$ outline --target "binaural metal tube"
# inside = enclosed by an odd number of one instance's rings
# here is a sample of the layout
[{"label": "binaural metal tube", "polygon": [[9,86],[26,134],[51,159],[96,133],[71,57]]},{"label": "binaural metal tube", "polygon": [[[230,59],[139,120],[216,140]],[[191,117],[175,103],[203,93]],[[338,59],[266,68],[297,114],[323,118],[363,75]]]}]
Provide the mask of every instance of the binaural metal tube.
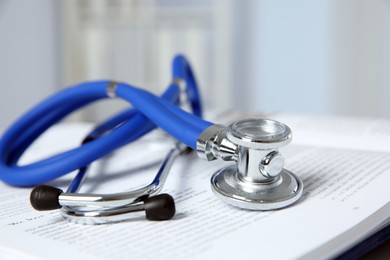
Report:
[{"label": "binaural metal tube", "polygon": [[133,203],[136,199],[142,196],[156,194],[162,189],[174,161],[180,153],[182,153],[187,148],[184,144],[177,142],[174,147],[169,151],[161,165],[159,170],[151,183],[143,187],[133,191],[111,194],[93,194],[71,193],[62,193],[59,197],[59,202],[61,206],[68,207],[75,207],[79,210],[85,209],[87,210],[99,208],[118,207]]}]

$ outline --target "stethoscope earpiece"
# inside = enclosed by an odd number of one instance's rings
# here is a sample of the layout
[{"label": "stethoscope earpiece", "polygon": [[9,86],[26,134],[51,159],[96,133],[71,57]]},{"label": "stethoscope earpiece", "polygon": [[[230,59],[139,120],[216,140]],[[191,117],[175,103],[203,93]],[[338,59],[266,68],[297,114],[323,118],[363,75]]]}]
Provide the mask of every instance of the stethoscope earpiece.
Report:
[{"label": "stethoscope earpiece", "polygon": [[144,200],[145,214],[147,219],[150,220],[167,220],[172,218],[175,214],[176,209],[175,208],[175,204],[174,200],[172,196],[168,194],[160,194],[155,196],[149,197],[148,198]]},{"label": "stethoscope earpiece", "polygon": [[61,205],[59,203],[59,197],[63,192],[61,189],[54,187],[46,185],[41,185],[36,187],[31,191],[30,196],[30,202],[33,208],[39,211],[41,211],[52,210],[61,208]]}]

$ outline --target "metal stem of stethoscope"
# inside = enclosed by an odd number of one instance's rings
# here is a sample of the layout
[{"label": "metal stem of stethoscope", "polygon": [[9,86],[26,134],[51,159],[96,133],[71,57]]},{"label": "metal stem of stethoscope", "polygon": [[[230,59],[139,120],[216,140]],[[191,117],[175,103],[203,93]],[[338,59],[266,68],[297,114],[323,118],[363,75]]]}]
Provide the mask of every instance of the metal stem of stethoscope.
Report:
[{"label": "metal stem of stethoscope", "polygon": [[61,208],[61,213],[64,218],[80,223],[93,224],[122,221],[128,219],[131,212],[144,211],[148,220],[161,220],[170,219],[175,213],[175,206],[173,198],[167,194],[152,195],[157,194],[163,187],[175,159],[188,148],[184,144],[177,142],[174,147],[168,153],[162,163],[155,177],[151,183],[139,189],[127,192],[108,194],[90,194],[76,193],[86,177],[86,167],[81,168],[69,186],[66,193],[54,187],[44,185],[36,187],[32,192],[30,198],[32,206],[39,210],[47,210]]},{"label": "metal stem of stethoscope", "polygon": [[146,218],[150,220],[159,220],[170,219],[175,213],[175,205],[172,197],[167,194],[154,195],[161,191],[174,161],[187,147],[179,142],[167,154],[158,171],[153,181],[149,184],[134,191],[106,195],[102,194],[86,194],[64,193],[59,196],[59,203],[63,206],[61,212],[64,217],[70,220],[77,220],[86,223],[90,222],[97,223],[115,222],[129,219],[129,214],[138,211],[145,211]]}]

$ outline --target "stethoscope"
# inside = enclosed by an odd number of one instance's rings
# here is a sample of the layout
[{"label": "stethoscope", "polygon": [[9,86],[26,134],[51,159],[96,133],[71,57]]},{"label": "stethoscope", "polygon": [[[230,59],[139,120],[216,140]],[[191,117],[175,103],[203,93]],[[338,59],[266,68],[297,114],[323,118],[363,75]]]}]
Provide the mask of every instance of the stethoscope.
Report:
[{"label": "stethoscope", "polygon": [[[45,185],[37,186],[31,193],[30,200],[33,207],[38,210],[49,210],[61,208],[61,213],[65,218],[78,223],[94,224],[123,221],[129,218],[134,212],[145,211],[146,218],[152,220],[164,220],[172,218],[175,213],[174,199],[169,194],[158,194],[165,182],[174,160],[189,147],[197,151],[198,156],[209,161],[219,159],[226,161],[233,161],[237,164],[218,170],[211,178],[212,191],[223,201],[232,206],[252,210],[272,210],[286,207],[297,201],[302,196],[303,184],[299,178],[284,168],[284,159],[278,150],[291,142],[292,134],[289,127],[281,123],[270,119],[253,118],[236,121],[228,127],[211,123],[201,118],[202,110],[199,93],[194,75],[188,61],[180,55],[173,59],[173,81],[160,98],[153,94],[125,83],[110,81],[96,81],[81,83],[58,92],[31,109],[7,130],[0,141],[0,179],[12,186],[35,186],[55,179],[75,170],[79,170],[65,193],[57,188]],[[118,148],[136,140],[157,127],[159,127],[178,140],[175,146],[169,151],[153,181],[144,187],[132,191],[113,194],[87,194],[78,192],[86,176],[88,165]],[[46,130],[72,112],[93,102],[105,98],[120,98],[132,104],[133,108],[122,112],[99,125],[85,137],[81,146],[28,165],[18,166],[17,162],[28,147]],[[178,107],[186,101],[190,106],[191,113]]]}]

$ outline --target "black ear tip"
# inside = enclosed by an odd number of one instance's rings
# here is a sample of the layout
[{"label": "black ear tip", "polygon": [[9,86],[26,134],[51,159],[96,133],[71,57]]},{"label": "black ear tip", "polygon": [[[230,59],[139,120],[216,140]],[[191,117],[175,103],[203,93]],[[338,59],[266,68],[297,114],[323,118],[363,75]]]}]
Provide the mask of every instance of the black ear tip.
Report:
[{"label": "black ear tip", "polygon": [[145,208],[146,218],[149,220],[167,220],[173,217],[175,213],[175,203],[173,197],[168,194],[160,194],[149,198],[145,200]]},{"label": "black ear tip", "polygon": [[64,192],[60,189],[50,186],[45,185],[41,185],[33,189],[30,195],[30,202],[33,208],[37,210],[43,211],[44,210],[51,210],[61,208],[61,206],[58,201],[58,196]]}]

